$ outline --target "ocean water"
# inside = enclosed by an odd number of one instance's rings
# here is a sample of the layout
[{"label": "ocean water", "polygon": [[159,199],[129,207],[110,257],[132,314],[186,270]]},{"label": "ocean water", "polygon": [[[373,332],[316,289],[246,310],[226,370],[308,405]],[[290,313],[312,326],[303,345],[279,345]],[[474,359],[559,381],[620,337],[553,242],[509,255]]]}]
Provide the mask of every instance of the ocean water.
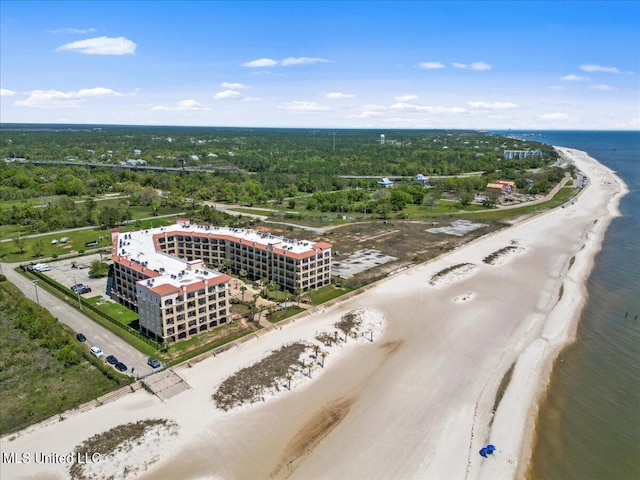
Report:
[{"label": "ocean water", "polygon": [[630,191],[620,203],[621,217],[614,219],[606,233],[604,242],[587,285],[588,299],[578,328],[576,342],[564,350],[556,361],[546,399],[542,402],[536,426],[536,439],[528,479],[533,480],[595,479],[640,480],[640,132],[606,132],[547,131],[543,132],[501,132],[532,140],[579,149],[611,168],[625,181]]}]

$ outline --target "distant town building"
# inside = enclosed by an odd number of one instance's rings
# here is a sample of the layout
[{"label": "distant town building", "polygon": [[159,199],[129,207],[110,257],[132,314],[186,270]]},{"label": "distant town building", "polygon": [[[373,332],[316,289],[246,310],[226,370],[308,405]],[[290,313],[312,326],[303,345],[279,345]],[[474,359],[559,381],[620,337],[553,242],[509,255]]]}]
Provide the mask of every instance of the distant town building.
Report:
[{"label": "distant town building", "polygon": [[387,188],[393,187],[394,184],[393,183],[389,178],[385,177],[377,181],[377,184]]},{"label": "distant town building", "polygon": [[500,193],[504,193],[509,194],[515,191],[516,187],[515,182],[511,181],[506,181],[500,180],[495,182],[489,183],[487,185],[487,190],[494,191]]},{"label": "distant town building", "polygon": [[120,166],[127,166],[131,167],[136,166],[143,166],[147,164],[148,163],[144,160],[140,159],[127,159],[126,161],[122,162],[120,162]]},{"label": "distant town building", "polygon": [[503,153],[503,159],[521,159],[537,157],[541,157],[543,154],[539,148],[535,150],[505,150]]},{"label": "distant town building", "polygon": [[385,136],[384,134],[380,134],[380,138],[379,139],[380,145],[384,145],[385,143]]},{"label": "distant town building", "polygon": [[429,182],[429,178],[424,175],[419,173],[420,174],[416,174],[414,178],[417,182],[424,186],[428,184]]}]

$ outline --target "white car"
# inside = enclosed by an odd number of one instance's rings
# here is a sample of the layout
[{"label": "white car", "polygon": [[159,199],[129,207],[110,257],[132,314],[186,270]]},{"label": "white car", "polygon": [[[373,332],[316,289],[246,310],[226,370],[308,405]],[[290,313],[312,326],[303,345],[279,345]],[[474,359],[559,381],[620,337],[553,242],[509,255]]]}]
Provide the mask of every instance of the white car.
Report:
[{"label": "white car", "polygon": [[100,348],[96,346],[92,346],[90,349],[91,353],[95,356],[99,358],[99,357],[103,356],[103,352]]}]

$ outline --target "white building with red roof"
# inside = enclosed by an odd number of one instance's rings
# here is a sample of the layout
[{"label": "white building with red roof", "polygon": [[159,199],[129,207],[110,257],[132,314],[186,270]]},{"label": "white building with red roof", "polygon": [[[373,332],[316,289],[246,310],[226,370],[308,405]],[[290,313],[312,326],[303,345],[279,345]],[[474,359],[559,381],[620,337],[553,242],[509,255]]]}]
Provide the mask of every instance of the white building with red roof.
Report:
[{"label": "white building with red roof", "polygon": [[169,340],[174,341],[185,339],[230,321],[229,304],[229,284],[231,277],[208,267],[225,265],[235,272],[243,271],[250,279],[265,279],[291,291],[301,291],[329,284],[331,277],[331,245],[325,242],[299,241],[253,230],[205,225],[191,225],[188,219],[179,218],[175,225],[125,233],[112,231],[114,274],[113,298],[139,313],[141,332],[159,341]]}]

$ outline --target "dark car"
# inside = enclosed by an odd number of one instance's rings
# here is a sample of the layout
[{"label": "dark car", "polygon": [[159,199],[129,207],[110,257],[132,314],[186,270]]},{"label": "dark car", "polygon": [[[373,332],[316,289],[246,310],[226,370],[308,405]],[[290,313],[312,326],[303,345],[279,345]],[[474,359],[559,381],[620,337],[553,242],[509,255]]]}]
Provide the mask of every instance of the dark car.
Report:
[{"label": "dark car", "polygon": [[125,372],[129,369],[128,368],[124,363],[120,362],[119,362],[115,364],[115,368],[119,371],[121,372]]},{"label": "dark car", "polygon": [[78,341],[82,342],[86,341],[86,336],[82,333],[77,333],[76,338]]},{"label": "dark car", "polygon": [[90,287],[86,286],[81,287],[83,288],[77,290],[77,292],[81,294],[90,293],[92,291]]},{"label": "dark car", "polygon": [[116,365],[120,362],[118,360],[115,356],[111,355],[110,355],[106,357],[107,364],[108,363],[112,365]]},{"label": "dark car", "polygon": [[80,284],[76,284],[71,287],[70,287],[73,292],[77,292],[77,291],[82,289],[85,288],[83,284],[79,283]]},{"label": "dark car", "polygon": [[154,357],[150,357],[148,360],[147,364],[153,368],[159,368],[161,365],[159,361],[155,358]]}]

